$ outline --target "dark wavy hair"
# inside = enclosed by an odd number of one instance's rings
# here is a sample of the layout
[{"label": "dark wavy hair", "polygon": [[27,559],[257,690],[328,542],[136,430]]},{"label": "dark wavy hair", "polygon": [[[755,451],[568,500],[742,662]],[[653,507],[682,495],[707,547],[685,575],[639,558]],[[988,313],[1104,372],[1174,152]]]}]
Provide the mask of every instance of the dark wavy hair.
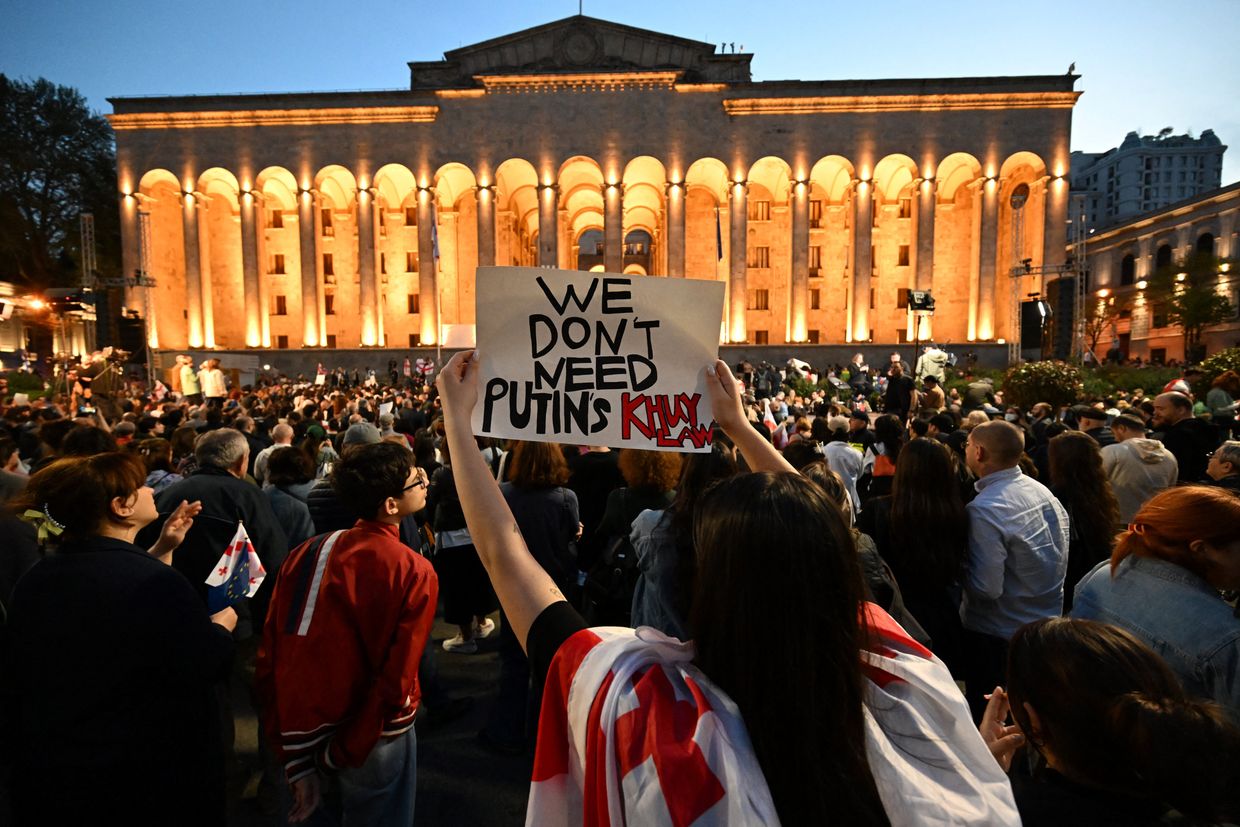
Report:
[{"label": "dark wavy hair", "polygon": [[[1235,772],[1240,763],[1240,729],[1230,722],[1223,707],[1190,697],[1162,657],[1125,629],[1093,621],[1059,617],[1035,621],[1017,630],[1008,646],[1007,683],[1013,717],[1032,743],[1051,752],[1064,775],[1085,785],[1171,805],[1191,817],[1230,823],[1240,816],[1240,788],[1235,783]],[[1035,734],[1026,703],[1037,713],[1041,730]]]},{"label": "dark wavy hair", "polygon": [[886,456],[894,462],[898,460],[899,454],[904,445],[905,439],[905,429],[899,418],[891,414],[882,414],[874,422],[875,443],[881,443],[884,447]]},{"label": "dark wavy hair", "polygon": [[675,561],[676,581],[678,589],[675,607],[682,618],[688,619],[698,570],[694,541],[694,512],[699,499],[715,483],[739,473],[740,469],[732,443],[719,431],[712,436],[711,451],[690,454],[683,463],[673,500],[667,511],[670,516],[676,556]]},{"label": "dark wavy hair", "polygon": [[[860,610],[864,594],[861,574],[850,531],[839,509],[817,485],[796,473],[743,473],[717,483],[703,495],[695,510],[695,541],[699,571],[691,612],[696,648],[695,663],[738,705],[782,823],[788,824],[887,824],[866,756],[860,651],[867,637]],[[813,635],[763,633],[762,629],[814,629]]]},{"label": "dark wavy hair", "polygon": [[331,476],[332,487],[349,510],[368,519],[374,519],[387,498],[400,496],[414,466],[413,455],[407,448],[391,443],[381,442],[356,446],[335,464]]},{"label": "dark wavy hair", "polygon": [[1050,485],[1069,513],[1073,532],[1083,541],[1082,549],[1091,552],[1092,558],[1081,562],[1087,571],[1110,556],[1119,524],[1119,508],[1103,467],[1100,446],[1091,436],[1079,431],[1067,431],[1050,439],[1048,445]]},{"label": "dark wavy hair", "polygon": [[963,568],[967,552],[968,518],[959,488],[959,478],[951,449],[936,439],[918,438],[912,440],[900,451],[892,484],[889,528],[891,537],[890,552],[901,557],[896,569],[927,589],[947,588],[955,581]]}]

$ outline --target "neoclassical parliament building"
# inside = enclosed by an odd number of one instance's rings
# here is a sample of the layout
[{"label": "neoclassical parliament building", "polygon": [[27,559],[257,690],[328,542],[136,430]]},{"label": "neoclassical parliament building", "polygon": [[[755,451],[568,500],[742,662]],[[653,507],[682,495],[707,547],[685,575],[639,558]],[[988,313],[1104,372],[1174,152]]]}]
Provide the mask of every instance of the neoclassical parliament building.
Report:
[{"label": "neoclassical parliament building", "polygon": [[[1074,75],[891,80],[751,81],[751,54],[722,51],[714,45],[579,15],[445,53],[442,60],[410,63],[409,89],[367,92],[114,98],[125,272],[143,272],[155,286],[131,289],[127,306],[144,309],[149,342],[155,350],[192,349],[414,347],[441,343],[449,330],[474,324],[476,266],[542,266],[724,281],[728,289],[720,342],[756,344],[936,341],[995,343],[1013,335],[1016,301],[1044,289],[1039,273],[1064,262]],[[907,289],[930,290],[937,304],[934,317],[916,316],[907,308]]]}]

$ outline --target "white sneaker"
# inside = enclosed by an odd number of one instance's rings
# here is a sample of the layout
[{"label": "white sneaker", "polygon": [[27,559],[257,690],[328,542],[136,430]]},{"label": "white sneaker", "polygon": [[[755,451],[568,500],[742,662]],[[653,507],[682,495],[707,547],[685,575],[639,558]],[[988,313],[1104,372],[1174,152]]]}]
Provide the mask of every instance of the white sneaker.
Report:
[{"label": "white sneaker", "polygon": [[442,644],[444,651],[451,652],[465,654],[477,653],[477,645],[473,639],[468,640],[464,639],[462,635],[459,634],[452,638],[445,639]]},{"label": "white sneaker", "polygon": [[482,622],[476,628],[475,635],[475,639],[483,639],[487,638],[494,632],[496,627],[494,622],[489,618],[484,618]]}]

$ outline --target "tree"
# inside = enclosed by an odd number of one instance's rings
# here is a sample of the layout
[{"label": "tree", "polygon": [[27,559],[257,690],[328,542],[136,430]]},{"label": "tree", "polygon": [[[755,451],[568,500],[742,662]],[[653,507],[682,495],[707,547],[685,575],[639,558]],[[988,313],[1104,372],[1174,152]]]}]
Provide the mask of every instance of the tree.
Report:
[{"label": "tree", "polygon": [[1114,297],[1108,299],[1098,298],[1091,311],[1086,314],[1084,325],[1084,333],[1090,344],[1090,351],[1099,363],[1098,344],[1102,336],[1107,330],[1112,328],[1119,318],[1119,310]]},{"label": "tree", "polygon": [[98,264],[102,272],[118,272],[120,252],[114,138],[106,119],[91,111],[78,90],[41,79],[26,83],[0,74],[0,278],[33,289],[75,283],[79,273],[80,248],[79,217],[84,211],[95,214]]},{"label": "tree", "polygon": [[1203,355],[1201,337],[1206,327],[1228,321],[1235,315],[1227,294],[1220,291],[1220,284],[1226,284],[1230,276],[1228,272],[1232,264],[1207,252],[1194,252],[1178,263],[1160,268],[1149,277],[1146,292],[1147,301],[1164,309],[1168,323],[1183,328],[1185,361],[1199,361]]}]

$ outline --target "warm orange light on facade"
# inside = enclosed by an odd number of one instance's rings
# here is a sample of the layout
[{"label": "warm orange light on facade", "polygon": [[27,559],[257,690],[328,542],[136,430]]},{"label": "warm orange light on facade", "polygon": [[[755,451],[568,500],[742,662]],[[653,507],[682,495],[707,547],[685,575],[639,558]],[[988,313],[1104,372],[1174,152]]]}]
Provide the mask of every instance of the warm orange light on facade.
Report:
[{"label": "warm orange light on facade", "polygon": [[115,131],[143,130],[291,126],[312,126],[346,124],[421,123],[434,122],[439,112],[439,106],[400,106],[396,107],[359,107],[323,109],[208,111],[168,113],[137,113],[115,114],[106,116]]},{"label": "warm orange light on facade", "polygon": [[731,116],[878,112],[893,111],[933,112],[967,110],[1050,109],[1071,109],[1081,92],[1031,92],[1027,93],[1007,93],[857,96],[733,98],[722,101],[725,111]]}]

